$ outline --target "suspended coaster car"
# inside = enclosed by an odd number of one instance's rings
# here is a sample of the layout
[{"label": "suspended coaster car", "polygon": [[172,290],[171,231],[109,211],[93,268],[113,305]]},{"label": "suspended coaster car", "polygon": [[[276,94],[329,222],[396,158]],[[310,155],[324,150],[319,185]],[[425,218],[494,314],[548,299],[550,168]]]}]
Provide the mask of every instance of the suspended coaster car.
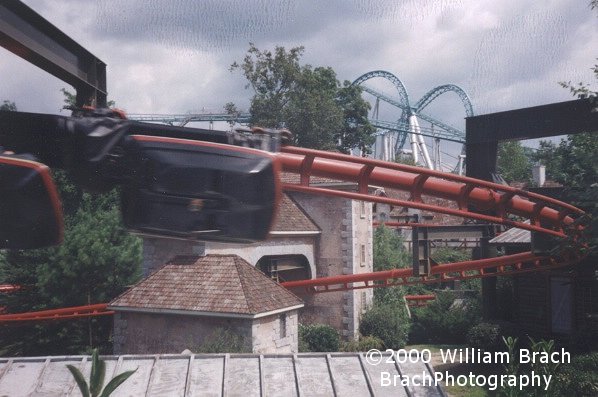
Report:
[{"label": "suspended coaster car", "polygon": [[[121,186],[122,214],[126,227],[137,233],[166,237],[226,242],[249,243],[265,239],[272,223],[281,193],[278,177],[279,166],[275,154],[260,149],[270,145],[268,132],[260,130],[258,134],[231,134],[224,132],[139,123],[121,119],[119,114],[105,110],[93,111],[86,117],[75,118],[27,113],[7,112],[0,113],[0,141],[10,150],[30,150],[49,165],[68,169],[79,186],[96,191],[104,191]],[[59,243],[62,236],[62,219],[59,199],[47,167],[26,157],[4,156],[1,169],[3,197],[1,203],[3,248],[34,248]],[[46,145],[39,143],[52,141]]]},{"label": "suspended coaster car", "polygon": [[275,158],[270,153],[249,148],[182,139],[134,135],[127,139],[126,148],[131,173],[130,183],[123,187],[122,202],[123,219],[128,228],[143,233],[185,238],[231,242],[250,242],[266,239],[280,195]]},{"label": "suspended coaster car", "polygon": [[35,157],[30,155],[23,155],[1,154],[0,159],[0,223],[0,249],[25,249],[43,247],[57,244],[62,240],[63,224],[61,205],[57,191],[47,166],[36,161]]}]

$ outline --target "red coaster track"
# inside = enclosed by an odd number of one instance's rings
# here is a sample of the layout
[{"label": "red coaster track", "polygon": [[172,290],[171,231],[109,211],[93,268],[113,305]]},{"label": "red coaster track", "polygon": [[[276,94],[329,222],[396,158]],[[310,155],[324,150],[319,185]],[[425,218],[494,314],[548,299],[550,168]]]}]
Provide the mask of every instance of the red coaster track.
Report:
[{"label": "red coaster track", "polygon": [[[283,171],[298,176],[298,183],[282,183],[283,190],[301,192],[387,204],[441,213],[533,231],[560,238],[575,250],[564,249],[556,256],[538,256],[530,252],[513,255],[432,266],[430,276],[414,276],[411,268],[303,280],[281,283],[287,288],[301,288],[314,293],[421,283],[435,283],[449,280],[513,274],[553,269],[573,264],[580,260],[580,236],[583,230],[583,211],[569,204],[541,195],[494,183],[422,168],[359,157],[295,147],[283,147],[281,152],[275,155]],[[114,314],[107,309],[107,304],[94,305],[18,314],[0,315],[0,322],[15,322],[73,318]],[[357,183],[357,192],[342,191],[327,187],[317,187],[309,185],[311,176]],[[373,195],[369,190],[373,186],[402,190],[410,193],[410,200],[402,200]],[[425,203],[424,196],[436,197],[454,202],[456,209]]]}]

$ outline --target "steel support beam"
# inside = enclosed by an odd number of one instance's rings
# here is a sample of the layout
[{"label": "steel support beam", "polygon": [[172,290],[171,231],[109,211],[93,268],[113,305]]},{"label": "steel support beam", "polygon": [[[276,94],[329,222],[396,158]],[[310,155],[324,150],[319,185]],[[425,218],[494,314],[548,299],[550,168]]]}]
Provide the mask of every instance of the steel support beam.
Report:
[{"label": "steel support beam", "polygon": [[[506,140],[521,140],[585,132],[593,132],[598,131],[598,119],[597,104],[588,99],[580,99],[570,101],[483,115],[466,118],[466,145],[488,144]],[[468,156],[467,161],[471,164]]]},{"label": "steel support beam", "polygon": [[[593,132],[598,131],[598,114],[595,103],[588,99],[570,101],[471,117],[466,118],[466,175],[472,178],[491,181],[496,173],[498,142],[508,140],[520,140],[586,132]],[[496,281],[494,277],[484,278],[482,284],[484,318],[493,318],[496,314]],[[492,254],[488,249],[488,244],[482,244],[479,257],[487,257]],[[489,274],[496,269],[488,269]]]},{"label": "steel support beam", "polygon": [[5,0],[0,3],[0,45],[10,51],[74,87],[77,93],[77,106],[90,105],[96,107],[105,107],[107,94],[106,87],[106,64],[100,60],[28,6],[17,0]]}]

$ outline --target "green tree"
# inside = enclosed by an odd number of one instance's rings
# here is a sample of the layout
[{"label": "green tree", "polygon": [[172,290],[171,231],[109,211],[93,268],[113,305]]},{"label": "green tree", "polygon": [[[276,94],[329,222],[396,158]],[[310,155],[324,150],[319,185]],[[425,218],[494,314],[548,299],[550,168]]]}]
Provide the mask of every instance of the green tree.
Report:
[{"label": "green tree", "polygon": [[224,105],[224,109],[225,113],[232,116],[233,120],[229,121],[229,124],[231,128],[234,126],[240,113],[237,108],[235,104],[231,102],[229,102]]},{"label": "green tree", "polygon": [[283,47],[277,46],[274,51],[262,51],[250,43],[250,47],[241,65],[235,62],[231,66],[231,71],[240,70],[248,81],[246,88],[251,88],[254,93],[250,108],[251,124],[274,128],[286,127],[295,135],[295,144],[305,147],[346,152],[353,148],[358,148],[367,154],[374,139],[373,135],[374,129],[367,119],[369,104],[361,98],[361,88],[351,85],[347,80],[342,84],[338,81],[334,70],[329,67],[315,67],[299,64],[305,47],[295,47],[288,51]]},{"label": "green tree", "polygon": [[5,100],[4,100],[2,104],[1,106],[0,104],[0,111],[17,111],[17,107],[15,103],[11,101]]},{"label": "green tree", "polygon": [[413,166],[417,166],[417,164],[413,158],[413,156],[408,154],[398,154],[395,158],[394,162],[400,164],[408,165]]},{"label": "green tree", "polygon": [[[403,240],[394,230],[382,225],[375,230],[373,238],[373,265],[374,271],[380,271],[408,267],[411,263],[411,257],[405,248]],[[402,287],[397,286],[395,287],[376,288],[374,291],[374,299],[377,304],[385,304],[404,305],[403,297],[405,293]]]},{"label": "green tree", "polygon": [[[76,106],[76,94],[64,88],[59,89],[63,93],[64,97],[63,100],[64,106],[63,104],[63,109],[69,109],[73,110]],[[111,100],[110,100],[108,101],[107,102],[107,107],[111,108],[115,106],[115,101]]]},{"label": "green tree", "polygon": [[324,324],[313,324],[305,325],[299,324],[299,343],[303,352],[334,352],[339,350],[340,346],[340,337],[337,331],[331,326]]},{"label": "green tree", "polygon": [[499,143],[497,156],[497,170],[507,183],[518,182],[522,182],[529,183],[531,179],[531,175],[532,163],[525,150],[519,141],[507,141]]},{"label": "green tree", "polygon": [[[592,132],[568,136],[566,140],[561,141],[559,146],[544,144],[545,151],[538,154],[544,158],[539,159],[547,165],[547,173],[565,186],[570,187],[569,196],[574,204],[586,210],[591,216],[591,223],[585,228],[589,251],[594,256],[598,255],[598,204],[596,198],[598,194],[598,133]],[[581,99],[587,98],[595,104],[598,102],[598,91],[593,90],[584,83],[580,83],[576,86],[571,85],[571,82],[560,82],[562,86],[570,89],[571,93]],[[598,0],[591,0],[589,4],[591,9],[598,9]],[[598,80],[598,63],[592,67],[595,79]]]},{"label": "green tree", "polygon": [[381,224],[374,232],[373,241],[373,266],[375,271],[389,270],[391,269],[402,268],[410,265],[411,258],[404,245],[403,239],[392,229]]},{"label": "green tree", "polygon": [[[65,216],[65,230],[64,241],[61,246],[38,250],[20,251],[8,251],[0,260],[0,283],[18,284],[25,287],[16,293],[0,295],[0,306],[6,307],[7,312],[14,313],[107,302],[123,291],[128,286],[138,280],[141,257],[141,243],[139,239],[128,234],[124,229],[120,220],[118,192],[114,191],[103,195],[92,195],[82,192],[73,185],[63,172],[55,172],[58,187],[63,199]],[[86,352],[90,347],[97,346],[106,351],[110,351],[111,317],[104,317],[54,322],[30,323],[16,327],[1,327],[0,338],[3,342],[0,353],[4,355],[34,355],[76,353]]]},{"label": "green tree", "polygon": [[536,160],[546,165],[547,176],[565,186],[565,200],[585,210],[591,217],[590,224],[585,228],[590,252],[594,254],[598,253],[598,203],[596,199],[598,195],[598,133],[587,132],[568,136],[557,145],[551,142],[541,142],[540,149],[536,154]]},{"label": "green tree", "polygon": [[450,291],[440,291],[436,293],[436,299],[426,306],[412,310],[412,318],[413,324],[411,330],[410,343],[441,343],[450,344],[465,343],[467,334],[471,327],[479,323],[481,316],[481,312],[478,297],[459,299],[455,299],[455,295]]},{"label": "green tree", "polygon": [[366,312],[363,315],[360,322],[359,330],[362,336],[370,336],[378,338],[383,341],[386,348],[397,349],[404,347],[407,342],[410,326],[410,322],[405,305],[391,302],[376,304]]},{"label": "green tree", "polygon": [[568,187],[584,189],[590,187],[594,184],[598,183],[598,134],[589,132],[571,135],[560,141],[558,145],[553,142],[547,141],[541,141],[539,149],[535,155],[535,159],[546,166],[546,171],[547,177],[556,181]]}]

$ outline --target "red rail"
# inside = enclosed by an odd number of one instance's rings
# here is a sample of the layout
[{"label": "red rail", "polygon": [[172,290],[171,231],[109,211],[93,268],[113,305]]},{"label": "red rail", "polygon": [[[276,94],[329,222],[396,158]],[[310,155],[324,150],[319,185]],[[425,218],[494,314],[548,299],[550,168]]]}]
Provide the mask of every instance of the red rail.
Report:
[{"label": "red rail", "polygon": [[[372,159],[341,154],[294,147],[283,147],[278,157],[285,172],[299,174],[299,183],[283,183],[283,190],[295,191],[381,203],[442,213],[539,232],[559,237],[575,237],[582,228],[575,220],[582,215],[583,211],[571,205],[545,196],[506,186],[466,177],[400,164],[390,163]],[[358,192],[341,191],[331,188],[310,186],[309,182],[312,175],[342,181],[357,182]],[[410,192],[410,200],[403,200],[373,195],[368,192],[370,186],[386,187]],[[453,201],[457,208],[451,208],[425,203],[422,197],[427,195]],[[514,220],[513,216],[529,219],[529,224],[521,220]],[[472,211],[469,207],[474,207],[485,214]],[[488,215],[489,211],[496,215]]]},{"label": "red rail", "polygon": [[421,283],[437,283],[447,281],[524,273],[549,270],[570,265],[578,262],[582,258],[568,254],[559,258],[544,256],[537,256],[530,252],[512,255],[478,260],[436,265],[432,267],[430,276],[413,276],[412,268],[397,269],[382,271],[348,275],[335,276],[304,280],[293,281],[281,283],[284,287],[291,289],[303,289],[308,292],[313,293],[329,292],[402,285],[409,285]]},{"label": "red rail", "polygon": [[6,284],[0,284],[0,293],[11,293],[20,290],[22,287],[20,285]]},{"label": "red rail", "polygon": [[378,227],[383,225],[390,228],[403,228],[424,227],[437,227],[448,226],[443,224],[424,223],[418,222],[373,222],[373,227]]},{"label": "red rail", "polygon": [[8,314],[0,315],[0,323],[4,322],[8,323],[32,321],[55,320],[69,319],[94,316],[113,315],[114,311],[107,310],[107,303],[99,304],[80,306],[40,311],[12,314]]},{"label": "red rail", "polygon": [[[276,156],[285,172],[298,174],[299,183],[282,183],[284,191],[296,191],[387,204],[442,213],[529,230],[568,239],[575,244],[579,244],[579,235],[583,231],[582,220],[585,212],[571,205],[545,196],[498,184],[411,166],[340,154],[293,147],[284,147]],[[537,256],[530,252],[501,257],[437,265],[432,267],[430,276],[413,276],[412,269],[401,269],[287,282],[280,284],[288,288],[302,288],[310,292],[327,292],[420,283],[435,283],[444,281],[547,270],[574,264],[582,258],[570,250],[561,252],[560,257]],[[107,309],[107,304],[93,305],[18,314],[0,315],[0,322],[9,322],[51,320],[114,314]],[[357,183],[357,192],[340,191],[332,188],[310,186],[310,179],[314,176]],[[410,201],[378,196],[369,193],[370,186],[386,187],[410,192]],[[423,196],[431,196],[453,201],[457,209],[424,203]],[[472,207],[484,214],[472,211]]]},{"label": "red rail", "polygon": [[404,298],[407,303],[408,306],[413,307],[418,307],[425,306],[431,301],[435,300],[437,296],[430,294],[426,294],[428,295],[405,295]]}]

